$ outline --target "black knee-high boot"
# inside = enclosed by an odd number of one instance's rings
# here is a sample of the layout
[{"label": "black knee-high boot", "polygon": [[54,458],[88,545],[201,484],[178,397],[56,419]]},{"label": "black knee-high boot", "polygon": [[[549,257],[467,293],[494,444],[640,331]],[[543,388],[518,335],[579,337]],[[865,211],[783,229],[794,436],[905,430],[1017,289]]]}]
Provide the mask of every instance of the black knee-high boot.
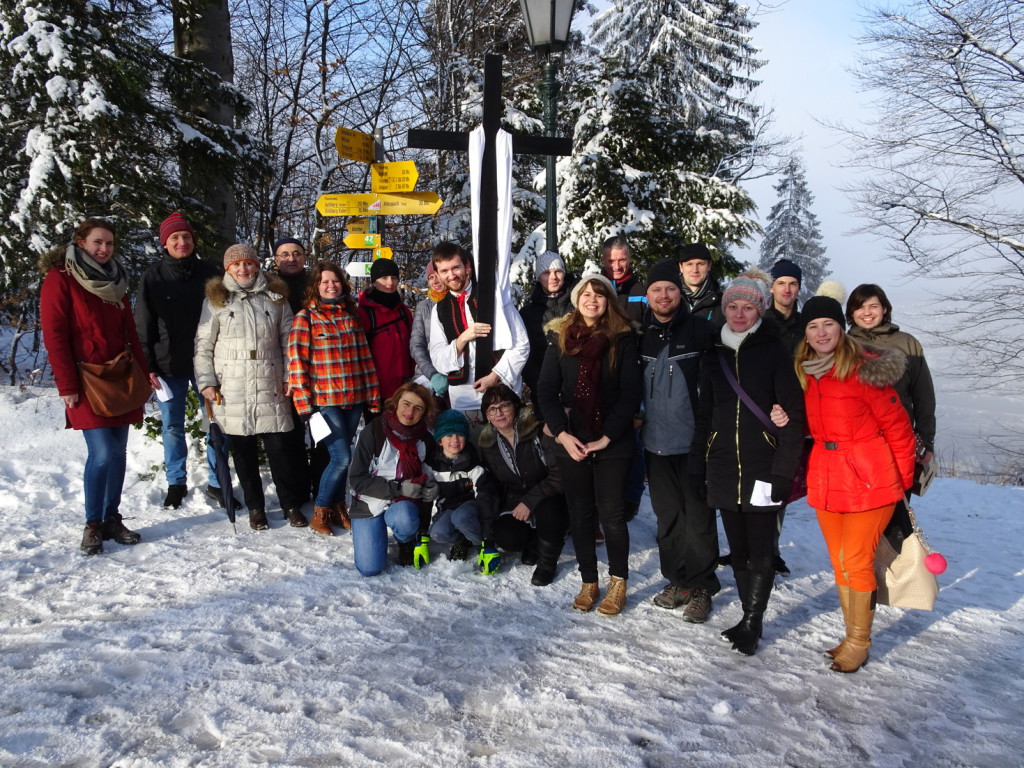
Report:
[{"label": "black knee-high boot", "polygon": [[762,634],[763,618],[774,583],[774,573],[757,571],[750,571],[748,578],[747,599],[744,606],[744,614],[734,633],[733,649],[744,655],[753,655],[756,651]]}]

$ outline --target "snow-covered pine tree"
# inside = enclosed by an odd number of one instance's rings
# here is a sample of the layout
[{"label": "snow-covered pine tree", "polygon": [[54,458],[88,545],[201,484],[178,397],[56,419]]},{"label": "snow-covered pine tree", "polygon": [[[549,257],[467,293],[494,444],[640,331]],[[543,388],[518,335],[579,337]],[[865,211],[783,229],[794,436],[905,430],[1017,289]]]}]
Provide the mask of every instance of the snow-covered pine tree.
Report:
[{"label": "snow-covered pine tree", "polygon": [[[208,145],[217,162],[259,161],[260,155],[244,133],[188,119],[173,108],[169,94],[187,92],[197,100],[205,93],[225,87],[203,69],[163,51],[148,35],[149,4],[122,2],[114,10],[83,0],[15,0],[0,6],[0,76],[7,85],[0,93],[0,211],[0,283],[9,289],[31,285],[37,255],[56,245],[66,243],[75,225],[87,216],[103,215],[118,224],[118,253],[131,274],[136,274],[150,257],[156,224],[172,210],[184,208],[200,223],[205,204],[182,197],[176,171],[180,145],[193,141]],[[239,93],[232,91],[239,106],[245,105]]]},{"label": "snow-covered pine tree", "polygon": [[758,108],[744,99],[757,83],[748,76],[760,66],[749,36],[754,25],[747,7],[725,0],[638,0],[617,3],[595,20],[591,42],[601,53],[600,77],[576,96],[575,155],[560,162],[560,230],[563,234],[562,252],[578,269],[587,258],[599,258],[600,242],[609,235],[624,234],[630,239],[635,261],[645,267],[675,252],[681,242],[705,242],[715,255],[718,275],[734,274],[740,266],[727,250],[758,230],[750,215],[754,207],[749,194],[737,184],[743,169],[749,165]]},{"label": "snow-covered pine tree", "polygon": [[804,170],[798,157],[793,155],[780,181],[774,188],[779,198],[769,213],[764,237],[760,245],[760,258],[758,266],[768,272],[779,259],[789,259],[801,268],[803,277],[799,297],[801,303],[812,297],[817,288],[827,275],[829,260],[825,255],[818,219],[811,210],[814,198],[807,185]]}]

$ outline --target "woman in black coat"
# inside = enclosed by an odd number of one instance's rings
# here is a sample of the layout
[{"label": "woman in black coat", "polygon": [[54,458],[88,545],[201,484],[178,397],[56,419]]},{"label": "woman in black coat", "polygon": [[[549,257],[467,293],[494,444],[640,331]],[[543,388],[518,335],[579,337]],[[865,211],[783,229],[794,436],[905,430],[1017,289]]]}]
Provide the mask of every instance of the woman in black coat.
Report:
[{"label": "woman in black coat", "polygon": [[556,456],[568,504],[572,535],[583,584],[572,606],[582,613],[594,609],[599,596],[595,530],[597,519],[605,533],[610,577],[605,597],[597,609],[604,615],[617,615],[625,605],[628,573],[629,536],[624,515],[624,492],[634,449],[633,421],[642,399],[641,367],[636,341],[610,281],[599,274],[583,277],[571,291],[572,313],[553,323],[559,342],[548,348],[538,384],[538,400],[548,428],[558,445]]},{"label": "woman in black coat", "polygon": [[500,548],[507,551],[521,551],[524,565],[537,565],[530,582],[536,586],[548,586],[554,579],[568,526],[568,516],[556,458],[556,445],[551,437],[543,433],[541,424],[510,388],[502,384],[487,389],[480,406],[487,420],[478,441],[481,460],[491,479],[496,498],[488,507],[492,512],[492,518],[484,521],[485,536],[492,536]]},{"label": "woman in black coat", "polygon": [[[778,510],[788,499],[802,446],[804,417],[803,395],[788,350],[773,326],[761,321],[770,300],[767,275],[757,269],[736,278],[725,291],[722,302],[726,318],[719,344],[703,363],[698,410],[689,471],[706,475],[708,505],[720,509],[731,552],[735,578],[744,613],[740,623],[721,634],[738,652],[753,656],[761,635],[762,621],[774,580],[774,534]],[[780,430],[765,425],[774,406],[779,404],[789,416],[788,425]],[[739,396],[725,369],[762,414],[756,414]]]}]

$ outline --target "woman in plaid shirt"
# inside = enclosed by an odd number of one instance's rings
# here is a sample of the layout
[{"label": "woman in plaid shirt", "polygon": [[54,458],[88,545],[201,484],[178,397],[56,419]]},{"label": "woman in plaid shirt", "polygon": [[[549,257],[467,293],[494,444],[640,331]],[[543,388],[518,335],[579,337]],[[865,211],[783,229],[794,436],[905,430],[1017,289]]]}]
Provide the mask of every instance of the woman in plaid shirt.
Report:
[{"label": "woman in plaid shirt", "polygon": [[351,528],[344,496],[353,440],[364,408],[378,409],[379,394],[378,381],[371,354],[358,318],[358,312],[351,288],[342,269],[337,264],[322,262],[312,270],[303,309],[295,316],[288,341],[288,361],[289,383],[297,412],[306,419],[319,410],[331,429],[331,434],[323,440],[331,459],[320,480],[311,528],[322,535],[333,535],[332,525]]}]

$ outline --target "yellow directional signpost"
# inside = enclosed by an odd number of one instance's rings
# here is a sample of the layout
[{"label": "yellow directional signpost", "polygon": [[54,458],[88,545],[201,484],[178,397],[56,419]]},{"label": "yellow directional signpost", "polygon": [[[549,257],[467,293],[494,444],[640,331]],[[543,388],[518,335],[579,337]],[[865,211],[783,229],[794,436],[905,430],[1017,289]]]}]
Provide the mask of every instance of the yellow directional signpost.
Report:
[{"label": "yellow directional signpost", "polygon": [[346,225],[347,234],[368,234],[370,231],[369,222],[369,218],[365,217],[350,217]]},{"label": "yellow directional signpost", "polygon": [[382,247],[380,248],[375,248],[373,255],[374,260],[384,258],[389,259],[393,258],[393,250],[388,247]]},{"label": "yellow directional signpost", "polygon": [[340,127],[336,131],[335,142],[339,157],[360,162],[373,163],[375,159],[375,143],[372,135]]},{"label": "yellow directional signpost", "polygon": [[374,248],[379,248],[381,243],[381,234],[347,233],[343,241],[346,247],[353,249]]},{"label": "yellow directional signpost", "polygon": [[415,187],[418,176],[418,171],[413,161],[400,161],[387,163],[375,163],[371,165],[371,191],[375,193],[398,193],[411,192]]},{"label": "yellow directional signpost", "polygon": [[437,194],[432,192],[412,192],[400,194],[357,193],[351,194],[324,194],[318,200],[316,206],[321,215],[328,216],[401,215],[410,214],[430,215],[439,210],[443,202]]}]

